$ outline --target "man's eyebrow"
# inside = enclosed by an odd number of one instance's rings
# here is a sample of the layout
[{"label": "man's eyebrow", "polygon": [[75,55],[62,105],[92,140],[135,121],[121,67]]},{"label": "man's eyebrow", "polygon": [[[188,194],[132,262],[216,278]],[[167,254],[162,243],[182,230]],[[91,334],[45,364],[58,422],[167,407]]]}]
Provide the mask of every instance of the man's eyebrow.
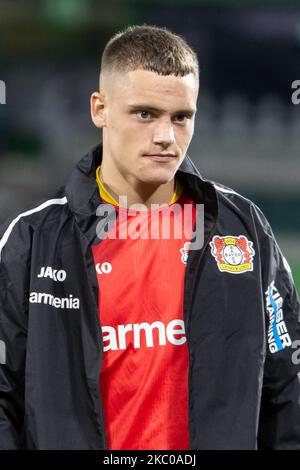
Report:
[{"label": "man's eyebrow", "polygon": [[[128,105],[129,108],[134,111],[138,111],[143,110],[155,113],[162,113],[166,111],[163,109],[144,104],[136,104],[134,105]],[[173,115],[180,114],[185,114],[192,115],[196,113],[196,109],[192,108],[190,109],[181,109],[174,112]]]},{"label": "man's eyebrow", "polygon": [[129,108],[133,110],[144,110],[153,112],[160,113],[164,112],[164,110],[159,108],[154,107],[149,105],[143,104],[142,103],[140,104],[128,105]]}]

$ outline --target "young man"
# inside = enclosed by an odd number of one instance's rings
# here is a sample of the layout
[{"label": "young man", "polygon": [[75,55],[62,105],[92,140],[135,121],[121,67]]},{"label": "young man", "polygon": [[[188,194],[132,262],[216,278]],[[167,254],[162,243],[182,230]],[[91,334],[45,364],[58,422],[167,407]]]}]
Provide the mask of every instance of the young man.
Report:
[{"label": "young man", "polygon": [[[299,371],[297,348],[300,337],[299,304],[288,265],[280,251],[265,217],[253,203],[231,190],[203,179],[186,153],[192,137],[199,82],[197,56],[182,39],[166,30],[154,27],[139,26],[129,28],[111,39],[103,52],[99,90],[91,95],[91,113],[94,124],[103,130],[103,146],[96,146],[79,162],[64,188],[52,198],[23,213],[5,225],[0,242],[0,449],[211,449],[300,449]],[[165,236],[164,222],[171,222],[174,229]],[[175,229],[183,229],[177,238]]]}]

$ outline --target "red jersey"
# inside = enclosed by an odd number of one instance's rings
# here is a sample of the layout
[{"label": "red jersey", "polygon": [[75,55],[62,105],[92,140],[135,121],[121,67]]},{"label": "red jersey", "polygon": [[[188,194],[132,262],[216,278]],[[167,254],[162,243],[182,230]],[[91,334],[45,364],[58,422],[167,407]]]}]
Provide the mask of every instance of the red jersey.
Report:
[{"label": "red jersey", "polygon": [[[144,449],[189,449],[188,414],[188,354],[183,317],[183,285],[190,235],[184,232],[184,211],[189,210],[192,218],[191,229],[195,219],[195,205],[182,194],[176,203],[156,211],[149,210],[131,215],[126,208],[115,207],[119,213],[114,228],[115,236],[109,237],[113,230],[97,245],[92,246],[99,286],[99,319],[101,323],[104,349],[102,366],[100,376],[100,385],[107,438],[107,449],[131,450]],[[158,239],[146,238],[146,234],[151,232],[151,226],[156,227],[160,227]],[[137,233],[137,227],[142,228],[139,238],[122,237],[119,235],[127,230],[132,235]],[[162,227],[171,221],[170,237],[165,238]],[[180,239],[175,239],[182,230]]]}]

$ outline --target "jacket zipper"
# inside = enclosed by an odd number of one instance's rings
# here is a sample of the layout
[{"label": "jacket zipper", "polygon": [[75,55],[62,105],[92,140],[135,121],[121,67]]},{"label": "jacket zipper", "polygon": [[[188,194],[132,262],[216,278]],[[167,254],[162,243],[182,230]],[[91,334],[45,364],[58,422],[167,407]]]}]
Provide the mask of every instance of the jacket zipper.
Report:
[{"label": "jacket zipper", "polygon": [[[100,341],[98,341],[99,353],[98,372],[97,389],[100,408],[100,421],[102,428],[103,433],[104,449],[102,450],[107,450],[107,439],[105,423],[103,406],[100,387],[100,379],[101,369],[103,357],[103,339],[102,335],[101,316],[101,312],[99,316],[99,303],[97,303],[95,311],[94,311],[98,328],[99,328],[100,337]],[[100,294],[98,280],[96,275],[93,270],[93,275],[98,294],[98,298]],[[93,261],[93,267],[94,265],[94,261],[91,246],[87,249],[89,250],[89,255]],[[116,217],[116,221],[119,215],[119,214],[117,210]],[[98,242],[101,243],[101,240]]]},{"label": "jacket zipper", "polygon": [[[189,446],[191,450],[191,431],[190,408],[190,393],[191,371],[191,363],[192,349],[190,341],[190,333],[189,329],[190,323],[190,319],[191,301],[192,295],[189,296],[189,303],[185,302],[185,299],[187,295],[187,291],[186,287],[187,283],[186,276],[187,278],[187,271],[189,267],[189,263],[187,260],[187,264],[184,279],[184,319],[186,335],[186,339],[188,347],[189,358],[188,373],[188,420],[189,442]],[[206,240],[202,248],[202,251],[199,257],[198,266],[200,266],[202,260],[210,239],[215,230],[217,224],[216,220],[211,230],[208,235]],[[193,277],[193,280],[191,294],[194,289],[195,281]],[[195,230],[196,224],[195,222],[194,230]],[[189,261],[190,256],[188,256]]]},{"label": "jacket zipper", "polygon": [[[97,368],[98,372],[97,377],[97,395],[99,406],[99,414],[101,429],[103,437],[103,450],[107,450],[107,440],[105,424],[103,406],[100,388],[100,376],[103,357],[103,346],[102,329],[100,319],[98,303],[95,302],[96,306],[94,310],[94,317],[96,322],[96,326],[99,336],[97,333],[97,344],[99,351],[98,367]],[[88,267],[88,262],[87,265],[87,270],[89,278],[92,276],[94,280],[98,295],[99,297],[100,293],[98,282],[96,275],[92,269]],[[89,257],[90,255],[92,262],[92,266],[94,266],[94,262],[92,250],[89,244],[87,251]],[[98,296],[97,299],[98,302]]]}]

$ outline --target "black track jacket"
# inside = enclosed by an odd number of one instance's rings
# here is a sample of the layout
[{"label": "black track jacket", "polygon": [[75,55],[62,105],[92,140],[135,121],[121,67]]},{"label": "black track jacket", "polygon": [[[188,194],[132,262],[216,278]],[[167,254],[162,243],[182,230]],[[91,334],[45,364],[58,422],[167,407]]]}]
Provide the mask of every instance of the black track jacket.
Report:
[{"label": "black track jacket", "polygon": [[[203,179],[187,155],[176,174],[195,203],[204,204],[204,248],[190,251],[185,272],[184,291],[184,317],[189,356],[189,436],[191,449],[300,449],[300,338],[299,303],[288,264],[282,255],[266,218],[253,203],[230,189]],[[0,234],[0,449],[106,449],[106,438],[99,385],[99,375],[103,353],[102,335],[98,315],[98,285],[90,244],[99,242],[96,236],[97,217],[96,210],[100,202],[95,176],[96,167],[101,163],[101,146],[96,146],[78,163],[65,186],[54,197],[27,211],[5,224]],[[231,245],[242,239],[249,242],[252,252],[248,265],[251,269],[234,272],[236,264],[240,270],[239,250]],[[180,403],[174,403],[174,413],[181,413]],[[48,276],[39,276],[43,267],[48,270]],[[230,265],[231,254],[238,258]]]}]

